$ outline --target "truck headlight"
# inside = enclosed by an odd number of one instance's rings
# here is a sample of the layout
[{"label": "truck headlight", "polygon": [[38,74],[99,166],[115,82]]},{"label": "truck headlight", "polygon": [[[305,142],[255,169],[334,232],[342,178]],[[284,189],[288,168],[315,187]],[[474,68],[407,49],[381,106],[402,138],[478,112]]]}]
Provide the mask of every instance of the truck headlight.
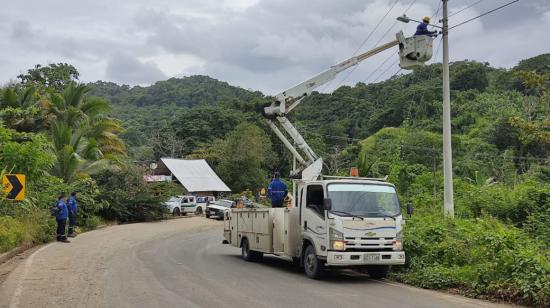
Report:
[{"label": "truck headlight", "polygon": [[399,251],[403,250],[403,242],[400,240],[396,240],[395,242],[394,240],[393,246],[393,250],[395,251]]},{"label": "truck headlight", "polygon": [[345,246],[344,235],[343,233],[333,228],[330,228],[329,230],[330,246],[332,250],[344,251],[345,250]]},{"label": "truck headlight", "polygon": [[395,251],[399,251],[403,250],[403,229],[401,229],[396,235],[396,239],[393,243],[393,250]]},{"label": "truck headlight", "polygon": [[336,241],[332,241],[332,245],[331,245],[333,250],[344,251],[345,249],[345,242],[340,240],[334,240]]}]

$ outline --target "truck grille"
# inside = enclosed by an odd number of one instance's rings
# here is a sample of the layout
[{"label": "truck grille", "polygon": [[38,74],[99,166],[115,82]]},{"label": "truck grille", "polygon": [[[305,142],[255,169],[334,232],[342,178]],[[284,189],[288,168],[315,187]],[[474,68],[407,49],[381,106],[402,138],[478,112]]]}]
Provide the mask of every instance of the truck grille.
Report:
[{"label": "truck grille", "polygon": [[360,251],[362,250],[367,251],[371,251],[375,250],[380,251],[391,251],[393,248],[393,243],[396,239],[392,237],[346,237],[346,250]]}]

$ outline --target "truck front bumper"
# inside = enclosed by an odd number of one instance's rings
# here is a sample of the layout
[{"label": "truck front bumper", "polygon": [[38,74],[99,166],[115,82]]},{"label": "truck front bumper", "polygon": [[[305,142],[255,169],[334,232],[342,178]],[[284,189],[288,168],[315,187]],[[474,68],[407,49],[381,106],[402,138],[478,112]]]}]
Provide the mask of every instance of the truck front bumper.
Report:
[{"label": "truck front bumper", "polygon": [[405,264],[405,253],[404,251],[362,252],[347,252],[329,251],[327,255],[327,261],[326,265],[331,266],[344,266],[367,265],[401,265]]}]

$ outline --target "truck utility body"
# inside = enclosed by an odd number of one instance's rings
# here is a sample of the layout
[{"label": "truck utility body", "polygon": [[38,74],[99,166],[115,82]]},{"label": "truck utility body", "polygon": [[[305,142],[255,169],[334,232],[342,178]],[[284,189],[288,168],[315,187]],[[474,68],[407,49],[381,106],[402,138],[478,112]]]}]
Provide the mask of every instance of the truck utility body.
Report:
[{"label": "truck utility body", "polygon": [[294,165],[291,175],[293,179],[292,206],[288,208],[244,209],[231,209],[224,217],[224,242],[241,248],[242,258],[248,261],[258,260],[266,253],[287,257],[303,266],[306,274],[313,279],[322,276],[325,266],[338,267],[365,266],[372,278],[386,277],[390,265],[405,264],[405,254],[402,250],[403,221],[395,187],[383,179],[326,176],[322,176],[323,160],[312,149],[286,116],[318,87],[334,79],[337,74],[354,66],[370,57],[395,46],[399,47],[400,66],[405,69],[411,69],[422,65],[432,57],[432,38],[428,36],[415,36],[406,38],[400,31],[395,40],[339,63],[325,71],[274,96],[271,104],[262,110],[268,125],[293,155]]}]

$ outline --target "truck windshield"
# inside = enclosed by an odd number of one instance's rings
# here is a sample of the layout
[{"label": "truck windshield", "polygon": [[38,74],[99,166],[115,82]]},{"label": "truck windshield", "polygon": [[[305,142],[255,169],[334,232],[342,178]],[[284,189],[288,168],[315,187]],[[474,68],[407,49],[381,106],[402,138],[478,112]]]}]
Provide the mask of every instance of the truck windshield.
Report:
[{"label": "truck windshield", "polygon": [[335,211],[345,212],[354,215],[365,217],[394,217],[400,213],[400,206],[395,189],[391,186],[382,185],[364,184],[335,183],[329,184],[327,190],[328,196],[332,201],[332,210]]}]

